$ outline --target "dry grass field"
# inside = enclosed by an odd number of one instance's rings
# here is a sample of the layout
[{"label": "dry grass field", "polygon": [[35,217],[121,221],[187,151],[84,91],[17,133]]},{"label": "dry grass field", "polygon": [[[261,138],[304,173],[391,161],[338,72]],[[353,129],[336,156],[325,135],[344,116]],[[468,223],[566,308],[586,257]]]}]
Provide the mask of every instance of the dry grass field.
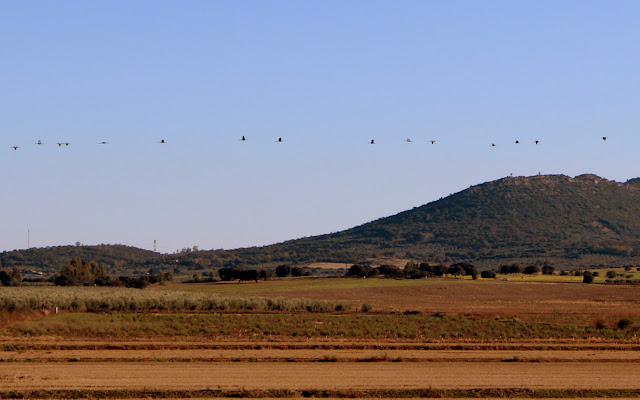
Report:
[{"label": "dry grass field", "polygon": [[[409,397],[472,398],[528,397],[533,398],[640,397],[640,289],[634,286],[456,280],[298,279],[252,283],[174,285],[152,289],[179,295],[197,292],[238,296],[256,296],[296,298],[351,302],[351,311],[334,312],[235,311],[75,312],[50,313],[46,311],[2,313],[0,320],[0,398],[196,398],[261,397],[405,398]],[[373,312],[359,312],[363,303],[371,304]]]},{"label": "dry grass field", "polygon": [[492,315],[575,315],[610,316],[640,316],[640,286],[570,283],[480,280],[475,282],[459,279],[402,280],[381,279],[312,279],[308,280],[278,280],[255,283],[241,283],[198,284],[187,287],[177,285],[178,290],[184,290],[225,294],[238,293],[263,296],[317,299],[325,299],[350,302],[354,305],[371,304],[374,310],[387,312],[413,310],[429,313]]}]

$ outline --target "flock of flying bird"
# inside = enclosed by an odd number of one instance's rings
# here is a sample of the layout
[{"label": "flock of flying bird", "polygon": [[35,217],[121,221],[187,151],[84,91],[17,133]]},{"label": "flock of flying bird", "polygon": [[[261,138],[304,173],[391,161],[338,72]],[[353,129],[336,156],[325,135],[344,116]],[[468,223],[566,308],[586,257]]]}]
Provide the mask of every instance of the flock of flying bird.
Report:
[{"label": "flock of flying bird", "polygon": [[[68,142],[59,142],[55,143],[60,147],[64,145],[68,147],[71,144]],[[14,150],[18,150],[21,146],[15,145],[10,147]],[[285,142],[281,137],[274,142],[281,143]],[[413,143],[413,139],[408,138],[404,141],[408,143]],[[104,141],[97,143],[100,145],[107,145],[109,142]],[[34,144],[38,145],[42,145],[44,144],[40,139]],[[157,143],[166,144],[167,142],[164,138]],[[376,144],[374,139],[370,140],[369,144],[374,145]],[[246,137],[242,135],[240,141],[247,141]],[[430,144],[434,144],[437,142],[434,140],[429,140]],[[538,139],[533,142],[537,145],[541,142]],[[520,144],[520,140],[516,140],[513,144]],[[491,147],[496,147],[496,143],[491,143]],[[607,141],[607,137],[600,138],[604,141]]]}]

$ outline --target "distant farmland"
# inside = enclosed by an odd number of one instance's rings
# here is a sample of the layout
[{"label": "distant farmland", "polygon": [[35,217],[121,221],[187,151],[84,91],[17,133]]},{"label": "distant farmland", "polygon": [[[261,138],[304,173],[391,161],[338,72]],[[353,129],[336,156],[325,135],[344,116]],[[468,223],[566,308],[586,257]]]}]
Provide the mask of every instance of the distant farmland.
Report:
[{"label": "distant farmland", "polygon": [[[290,279],[244,283],[173,284],[145,290],[97,288],[4,288],[0,293],[3,304],[29,304],[0,312],[0,398],[83,398],[296,397],[373,398],[419,397],[514,397],[545,398],[584,397],[639,397],[640,365],[640,287],[631,285],[585,284],[577,282],[535,282],[511,277],[511,281],[456,279],[395,280],[385,279]],[[66,304],[57,314],[50,309],[55,303]],[[216,309],[202,304],[226,304]]]}]

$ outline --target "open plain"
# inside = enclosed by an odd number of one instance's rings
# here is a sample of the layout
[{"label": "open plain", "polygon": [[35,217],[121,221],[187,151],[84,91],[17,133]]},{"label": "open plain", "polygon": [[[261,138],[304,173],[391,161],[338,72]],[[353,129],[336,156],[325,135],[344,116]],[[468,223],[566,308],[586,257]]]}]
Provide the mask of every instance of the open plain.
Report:
[{"label": "open plain", "polygon": [[640,397],[639,287],[630,286],[458,280],[310,279],[234,284],[167,285],[150,290],[175,295],[196,292],[245,297],[296,298],[327,300],[351,308],[324,312],[298,311],[215,310],[95,311],[65,309],[56,314],[42,309],[3,312],[0,342],[0,398],[88,398],[289,397],[390,398],[401,397],[518,397],[541,398],[578,397]]}]

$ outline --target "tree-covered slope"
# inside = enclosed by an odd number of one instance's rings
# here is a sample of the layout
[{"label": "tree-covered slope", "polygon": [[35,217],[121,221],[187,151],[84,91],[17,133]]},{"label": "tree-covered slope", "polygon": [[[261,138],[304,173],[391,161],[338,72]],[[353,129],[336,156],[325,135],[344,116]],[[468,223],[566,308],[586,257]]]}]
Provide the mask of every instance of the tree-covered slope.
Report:
[{"label": "tree-covered slope", "polygon": [[58,268],[73,257],[97,261],[108,267],[128,267],[140,270],[153,268],[162,269],[180,265],[190,268],[216,268],[226,266],[249,267],[269,267],[284,263],[302,264],[320,261],[352,263],[374,258],[400,258],[431,262],[472,262],[482,266],[494,266],[512,262],[535,263],[550,262],[559,266],[572,267],[596,265],[640,264],[640,177],[621,183],[604,179],[594,175],[583,175],[573,178],[562,175],[543,175],[530,177],[509,177],[475,186],[434,202],[340,232],[288,241],[268,246],[226,250],[197,251],[168,256],[124,246],[67,246],[0,253],[3,265],[33,265]]},{"label": "tree-covered slope", "polygon": [[376,238],[378,245],[442,247],[461,254],[457,256],[476,259],[502,257],[547,256],[574,257],[581,254],[599,253],[630,256],[637,255],[640,248],[640,185],[608,181],[593,175],[584,175],[574,178],[559,176],[510,177],[476,186],[446,198],[400,214],[372,222],[338,234],[349,240],[361,238]]},{"label": "tree-covered slope", "polygon": [[233,250],[230,255],[244,255],[246,260],[257,258],[264,262],[273,259],[284,261],[310,261],[314,260],[350,262],[369,257],[391,257],[410,258],[427,261],[471,261],[480,263],[550,261],[573,265],[585,264],[640,262],[640,180],[636,179],[623,183],[606,180],[594,175],[583,175],[573,178],[562,175],[543,175],[530,177],[509,177],[475,186],[440,200],[341,232],[291,241],[265,247]]},{"label": "tree-covered slope", "polygon": [[150,251],[123,245],[106,245],[86,246],[78,245],[76,246],[59,246],[43,248],[33,248],[22,250],[17,250],[0,253],[0,265],[6,267],[16,266],[36,269],[48,273],[56,272],[73,258],[77,257],[83,260],[96,261],[110,270],[119,270],[137,265],[142,265],[162,259],[161,255]]}]

